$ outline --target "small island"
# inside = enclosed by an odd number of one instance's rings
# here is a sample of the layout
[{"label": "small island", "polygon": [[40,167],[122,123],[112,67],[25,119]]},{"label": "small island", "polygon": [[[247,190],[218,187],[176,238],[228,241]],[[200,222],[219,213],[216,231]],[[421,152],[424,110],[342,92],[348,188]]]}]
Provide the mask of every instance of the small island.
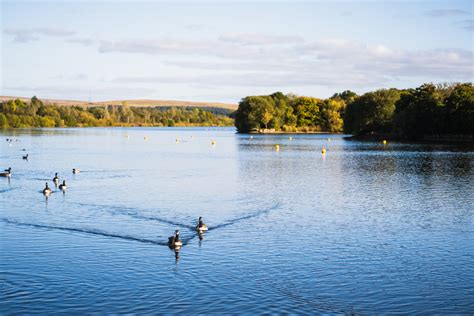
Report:
[{"label": "small island", "polygon": [[474,141],[474,89],[471,83],[443,84],[436,85],[429,83],[414,89],[381,89],[360,95],[348,90],[341,93],[337,93],[326,99],[321,99],[290,94],[286,95],[280,92],[264,96],[249,96],[242,99],[235,114],[235,125],[239,133],[343,133],[350,134],[359,139],[376,139],[387,138],[404,140],[429,140]]}]

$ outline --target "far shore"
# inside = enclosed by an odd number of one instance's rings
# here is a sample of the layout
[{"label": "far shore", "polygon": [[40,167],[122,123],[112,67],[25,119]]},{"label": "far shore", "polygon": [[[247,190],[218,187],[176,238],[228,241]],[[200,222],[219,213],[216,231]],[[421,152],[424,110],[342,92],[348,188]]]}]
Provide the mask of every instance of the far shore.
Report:
[{"label": "far shore", "polygon": [[339,134],[341,135],[345,133],[337,132],[323,131],[305,130],[285,131],[278,131],[274,129],[260,129],[258,130],[254,130],[250,131],[247,133],[240,133],[243,134],[271,134]]},{"label": "far shore", "polygon": [[392,141],[414,143],[457,143],[461,144],[466,143],[474,144],[474,135],[429,135],[421,136],[413,138],[402,137],[395,135],[390,135],[374,134],[373,135],[369,135],[349,136],[344,138],[348,140],[365,141],[371,142],[387,140],[388,142]]}]

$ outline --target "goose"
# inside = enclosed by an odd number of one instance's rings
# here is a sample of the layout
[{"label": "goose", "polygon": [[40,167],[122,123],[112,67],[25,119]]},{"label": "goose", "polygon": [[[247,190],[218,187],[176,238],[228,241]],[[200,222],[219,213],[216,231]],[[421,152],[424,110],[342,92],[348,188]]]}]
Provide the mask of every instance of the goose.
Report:
[{"label": "goose", "polygon": [[8,167],[10,168],[4,170],[5,172],[0,173],[0,176],[3,177],[11,177],[11,167]]},{"label": "goose", "polygon": [[48,195],[52,193],[52,191],[50,187],[49,188],[47,181],[45,184],[45,187],[42,192],[43,192],[44,195]]},{"label": "goose", "polygon": [[168,244],[170,247],[177,248],[181,247],[183,244],[181,240],[179,238],[179,234],[180,234],[179,230],[176,230],[174,235],[170,237],[169,238]]},{"label": "goose", "polygon": [[67,187],[65,180],[63,180],[63,183],[59,185],[59,189],[63,191],[66,191]]},{"label": "goose", "polygon": [[23,156],[23,160],[28,160],[28,158],[29,154],[27,154]]},{"label": "goose", "polygon": [[80,173],[80,170],[75,168],[73,168],[72,172],[74,173],[72,174],[76,174]]},{"label": "goose", "polygon": [[55,173],[55,177],[51,180],[56,184],[58,184],[59,180],[58,173]]},{"label": "goose", "polygon": [[196,230],[200,233],[201,233],[208,230],[208,229],[207,225],[203,223],[202,218],[203,217],[199,217],[198,223],[196,227]]}]

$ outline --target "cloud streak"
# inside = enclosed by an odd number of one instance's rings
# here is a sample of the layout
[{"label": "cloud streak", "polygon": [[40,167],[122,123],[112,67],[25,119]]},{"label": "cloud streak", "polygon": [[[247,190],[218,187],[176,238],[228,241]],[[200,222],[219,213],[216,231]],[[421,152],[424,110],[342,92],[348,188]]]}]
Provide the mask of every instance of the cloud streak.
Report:
[{"label": "cloud streak", "polygon": [[430,10],[425,12],[425,15],[432,17],[444,17],[459,16],[463,16],[470,15],[470,13],[466,11],[458,9],[437,9],[433,10]]},{"label": "cloud streak", "polygon": [[233,33],[224,33],[219,37],[219,41],[242,45],[277,45],[292,44],[304,42],[304,38],[297,36],[290,36],[272,35],[268,35],[256,33],[243,33],[235,32]]},{"label": "cloud streak", "polygon": [[40,36],[59,37],[69,37],[75,35],[75,32],[54,28],[39,27],[35,28],[8,28],[4,30],[5,34],[13,36],[13,42],[24,43],[39,40]]},{"label": "cloud streak", "polygon": [[460,21],[459,20],[458,25],[459,25],[464,29],[471,32],[474,31],[474,19],[468,19]]}]

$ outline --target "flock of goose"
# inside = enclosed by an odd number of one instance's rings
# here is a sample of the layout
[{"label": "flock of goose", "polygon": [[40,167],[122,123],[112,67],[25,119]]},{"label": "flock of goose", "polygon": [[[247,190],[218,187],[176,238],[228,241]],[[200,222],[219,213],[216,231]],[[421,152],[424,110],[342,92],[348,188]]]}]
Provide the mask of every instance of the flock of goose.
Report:
[{"label": "flock of goose", "polygon": [[[180,237],[180,233],[177,229],[172,237],[171,235],[168,239],[168,243],[169,247],[174,249],[179,250],[183,243]],[[67,189],[66,181],[64,179],[62,183],[63,184],[59,184],[60,180],[57,171],[52,180],[56,187],[58,187],[64,194]],[[208,230],[207,225],[203,223],[202,217],[199,217],[198,222],[195,228],[201,238],[203,233]],[[53,192],[47,181],[44,188],[42,192],[47,199]],[[0,177],[6,177],[11,178],[12,174],[12,169],[10,166],[9,168],[0,173]],[[81,170],[75,168],[71,170],[73,174],[79,174]],[[22,156],[23,160],[28,160],[28,153],[27,155]],[[12,140],[7,139],[8,142]]]},{"label": "flock of goose", "polygon": [[[59,180],[58,173],[54,173],[56,174],[52,180],[56,187],[60,187],[58,188],[64,193],[67,189],[66,181],[64,179],[62,184],[59,184]],[[48,182],[45,182],[45,187],[42,191],[42,192],[47,198],[52,193],[52,189],[49,187]],[[12,174],[12,169],[10,166],[8,169],[4,169],[4,170],[5,171],[0,173],[0,177],[6,177],[11,178]],[[75,174],[79,173],[79,169],[73,169],[73,174]],[[28,160],[28,154],[24,156],[23,157],[24,160]]]}]

